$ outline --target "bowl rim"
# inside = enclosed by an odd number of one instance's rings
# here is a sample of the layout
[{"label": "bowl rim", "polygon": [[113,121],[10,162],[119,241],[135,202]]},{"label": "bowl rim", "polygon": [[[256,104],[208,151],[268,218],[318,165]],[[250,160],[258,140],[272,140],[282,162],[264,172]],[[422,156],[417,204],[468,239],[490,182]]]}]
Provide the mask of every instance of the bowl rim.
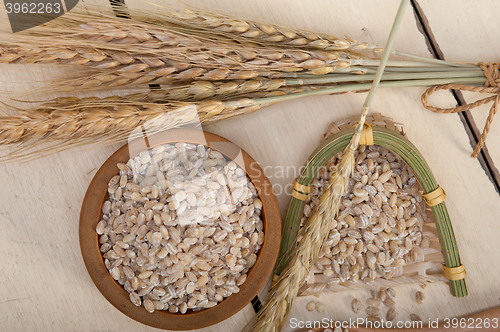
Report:
[{"label": "bowl rim", "polygon": [[[82,205],[79,224],[79,239],[81,252],[87,271],[96,287],[107,300],[122,313],[131,318],[146,325],[162,329],[177,330],[189,330],[203,328],[220,322],[234,315],[250,303],[266,284],[273,271],[278,255],[281,236],[281,223],[280,212],[277,199],[272,190],[272,185],[257,162],[242,149],[223,137],[205,131],[189,129],[173,129],[135,140],[121,147],[106,160],[94,176],[87,190]],[[247,274],[247,279],[238,293],[233,294],[214,307],[194,312],[189,310],[187,314],[174,314],[164,310],[148,313],[143,306],[137,307],[130,301],[128,292],[117,282],[113,279],[104,264],[104,260],[99,249],[99,240],[95,229],[102,215],[102,205],[107,194],[108,183],[111,178],[119,172],[117,163],[125,163],[130,159],[130,155],[136,155],[140,152],[160,144],[174,143],[183,142],[205,145],[227,156],[235,156],[240,150],[244,165],[244,169],[257,190],[263,206],[261,215],[264,225],[264,242],[258,253],[256,262]]]}]

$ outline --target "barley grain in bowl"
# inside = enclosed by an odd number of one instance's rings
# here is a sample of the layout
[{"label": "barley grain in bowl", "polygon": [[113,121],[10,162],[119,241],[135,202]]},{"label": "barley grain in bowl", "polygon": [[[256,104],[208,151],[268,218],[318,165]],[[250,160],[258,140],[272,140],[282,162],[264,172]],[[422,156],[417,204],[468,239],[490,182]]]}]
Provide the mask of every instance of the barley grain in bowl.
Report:
[{"label": "barley grain in bowl", "polygon": [[239,288],[246,280],[249,269],[255,264],[258,251],[264,240],[263,224],[260,218],[262,203],[258,197],[256,189],[242,168],[233,161],[227,161],[221,153],[201,145],[180,142],[173,144],[164,144],[142,152],[125,164],[117,163],[120,173],[111,179],[108,185],[109,199],[103,204],[103,218],[96,227],[105,264],[112,277],[129,293],[132,303],[137,306],[143,305],[147,311],[164,310],[185,314],[189,310],[198,310],[213,307],[234,293],[239,293]]},{"label": "barley grain in bowl", "polygon": [[[271,273],[278,251],[280,232],[279,210],[269,182],[258,165],[242,150],[237,163],[231,159],[235,150],[219,143],[231,143],[215,135],[205,133],[207,143],[201,144],[187,135],[188,130],[180,130],[174,135],[149,138],[150,150],[139,144],[129,143],[130,153],[123,147],[105,163],[112,170],[96,174],[85,199],[80,222],[80,241],[86,266],[96,286],[112,304],[127,315],[143,323],[160,328],[180,330],[199,328],[217,323],[239,311],[261,290]],[[85,221],[85,207],[100,201],[98,212],[93,206],[91,223]],[[98,181],[101,188],[97,196],[93,190]],[[96,247],[86,243],[93,235]],[[87,234],[93,222],[93,234]],[[121,157],[116,156],[122,150]]]}]

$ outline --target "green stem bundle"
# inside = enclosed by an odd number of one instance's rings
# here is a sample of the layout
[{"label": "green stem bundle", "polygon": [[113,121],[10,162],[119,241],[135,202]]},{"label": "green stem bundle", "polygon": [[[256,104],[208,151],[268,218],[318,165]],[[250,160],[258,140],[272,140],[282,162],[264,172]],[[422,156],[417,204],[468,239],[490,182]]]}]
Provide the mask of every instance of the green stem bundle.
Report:
[{"label": "green stem bundle", "polygon": [[[403,159],[411,169],[425,193],[432,192],[439,187],[429,167],[421,154],[409,140],[394,131],[380,127],[372,127],[374,143],[388,149]],[[349,143],[355,130],[351,128],[331,136],[313,152],[306,162],[302,172],[296,180],[300,185],[310,186],[319,170],[334,156],[345,148]],[[443,202],[430,208],[433,214],[446,267],[456,267],[461,265],[458,249],[453,230],[445,203]],[[290,248],[294,246],[300,228],[300,224],[305,202],[292,197],[284,224],[279,259],[274,273],[280,275],[289,261]],[[451,295],[458,297],[464,297],[468,295],[465,279],[449,281]]]}]

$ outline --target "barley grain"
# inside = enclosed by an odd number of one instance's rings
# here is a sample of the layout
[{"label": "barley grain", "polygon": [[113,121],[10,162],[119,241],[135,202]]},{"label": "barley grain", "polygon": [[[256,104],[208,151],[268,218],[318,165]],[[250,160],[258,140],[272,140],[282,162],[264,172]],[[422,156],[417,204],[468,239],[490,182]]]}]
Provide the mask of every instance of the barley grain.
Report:
[{"label": "barley grain", "polygon": [[388,309],[386,316],[386,320],[389,321],[393,321],[395,319],[397,312],[395,307],[393,306]]},{"label": "barley grain", "polygon": [[307,302],[306,309],[308,311],[313,311],[316,307],[316,303],[312,301],[308,303]]},{"label": "barley grain", "polygon": [[316,305],[315,309],[319,312],[324,312],[326,308],[324,304],[320,302],[317,302]]},{"label": "barley grain", "polygon": [[416,301],[418,304],[422,304],[423,300],[424,300],[424,296],[422,292],[418,291],[417,293],[416,291]]},{"label": "barley grain", "polygon": [[358,313],[362,306],[362,301],[356,298],[352,300],[351,305],[352,310],[354,313]]},{"label": "barley grain", "polygon": [[[252,203],[256,202],[258,207],[262,208],[247,185],[251,185],[242,170],[237,167],[224,167],[227,163],[219,152],[209,150],[208,154],[193,145],[178,143],[173,146],[166,145],[142,153],[125,165],[119,165],[120,176],[109,182],[113,186],[123,185],[127,190],[119,200],[113,196],[103,206],[108,215],[95,230],[101,233],[101,249],[106,255],[106,266],[115,280],[121,282],[130,294],[131,301],[137,305],[143,305],[150,312],[157,310],[186,313],[188,308],[197,309],[212,307],[230,294],[239,292],[239,286],[245,282],[248,269],[256,262],[256,254],[263,242],[262,222],[259,218],[260,212]],[[216,197],[224,188],[217,179],[216,186],[200,177],[184,178],[190,171],[184,168],[194,167],[194,159],[188,160],[186,151],[202,151],[204,161],[214,157],[219,168],[215,169],[212,164],[199,167],[216,180],[218,175],[230,178],[234,176],[242,191],[240,201],[231,202],[229,212],[224,218],[217,220],[221,214],[217,212]],[[115,206],[123,206],[126,199],[134,199],[137,203],[129,205],[123,213],[115,214]],[[197,220],[199,213],[215,219],[214,227],[206,227],[202,219]],[[243,216],[255,226],[244,230],[236,221]],[[213,301],[216,286],[222,286],[224,291],[217,301]],[[176,158],[182,161],[177,164],[171,164],[160,171],[161,166]],[[168,179],[173,183],[169,191],[162,183]],[[210,196],[204,185],[208,185],[214,193]],[[113,227],[114,233],[107,233],[107,227]],[[206,297],[207,291],[212,297],[209,301]],[[226,259],[218,260],[220,254]],[[195,195],[196,203],[192,198],[190,194]],[[217,173],[226,170],[227,174]],[[230,243],[224,240],[230,237]],[[184,276],[178,276],[182,270]],[[196,205],[189,205],[188,200]]]},{"label": "barley grain", "polygon": [[410,319],[415,322],[419,321],[423,321],[422,320],[417,314],[411,313],[410,315]]}]

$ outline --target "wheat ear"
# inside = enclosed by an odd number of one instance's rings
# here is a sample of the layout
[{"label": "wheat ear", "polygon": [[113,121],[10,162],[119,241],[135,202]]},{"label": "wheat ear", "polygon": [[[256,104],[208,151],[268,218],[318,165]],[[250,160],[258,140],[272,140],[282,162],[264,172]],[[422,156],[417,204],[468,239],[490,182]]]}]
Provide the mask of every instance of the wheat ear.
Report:
[{"label": "wheat ear", "polygon": [[153,17],[143,16],[143,19],[148,20],[155,19],[158,21],[167,21],[171,23],[191,29],[196,29],[203,30],[203,34],[217,34],[232,39],[251,41],[262,44],[269,44],[278,45],[284,47],[295,47],[336,51],[349,49],[353,50],[371,47],[368,45],[362,44],[347,38],[339,38],[331,35],[314,33],[306,30],[286,27],[247,20],[234,18],[229,16],[198,10],[187,9],[182,11],[160,13]]},{"label": "wheat ear", "polygon": [[[148,135],[165,130],[182,126],[191,123],[204,123],[218,121],[260,109],[263,105],[255,104],[249,99],[242,99],[225,102],[213,100],[196,103],[168,103],[160,104],[129,100],[125,101],[114,98],[103,99],[89,98],[85,99],[71,98],[64,98],[42,105],[35,109],[24,111],[19,111],[18,115],[0,117],[0,145],[9,146],[14,146],[14,150],[0,157],[0,162],[4,162],[33,159],[42,155],[57,152],[78,145],[93,143],[107,144],[129,140],[142,136],[144,130]],[[53,145],[40,152],[30,153],[29,149],[41,143],[48,143]]]},{"label": "wheat ear", "polygon": [[[227,38],[241,41],[252,42],[262,45],[270,45],[290,48],[295,47],[303,49],[334,51],[341,51],[349,53],[361,52],[365,50],[370,50],[380,54],[384,48],[373,44],[362,42],[346,36],[340,38],[329,34],[312,32],[307,30],[281,26],[232,17],[200,10],[186,9],[182,11],[170,12],[166,9],[165,13],[157,14],[156,21],[167,21],[180,26],[184,26],[188,29],[199,29],[204,35],[217,34]],[[392,54],[410,57],[423,61],[437,63],[443,63],[438,60],[425,58],[409,54],[395,50],[391,50]],[[143,19],[152,19],[151,15],[148,16]]]},{"label": "wheat ear", "polygon": [[[184,26],[190,30],[199,29],[203,35],[217,34],[226,38],[240,41],[253,42],[262,45],[266,45],[291,48],[289,47],[294,47],[303,49],[333,51],[340,51],[355,54],[368,50],[378,53],[382,52],[383,48],[373,44],[362,42],[346,36],[342,38],[327,34],[314,32],[302,29],[286,27],[271,24],[236,18],[224,15],[198,10],[186,9],[186,10],[174,12],[168,12],[157,14],[156,20],[165,21],[165,20],[177,25]],[[403,56],[430,63],[441,64],[446,64],[441,60],[421,57],[391,49],[392,54]],[[143,19],[152,19],[150,15]]]},{"label": "wheat ear", "polygon": [[208,80],[237,79],[247,79],[279,72],[298,72],[308,74],[320,75],[332,72],[335,68],[348,69],[355,56],[336,52],[310,51],[295,49],[283,49],[239,44],[226,39],[221,40],[194,36],[172,30],[167,26],[117,18],[99,17],[91,14],[75,13],[68,13],[64,17],[16,36],[5,35],[0,46],[0,63],[37,63],[81,65],[101,71],[89,77],[62,82],[59,87],[83,86],[87,88],[105,86],[112,87],[126,85],[152,83],[162,84],[174,80],[199,79]]},{"label": "wheat ear", "polygon": [[273,288],[269,299],[258,313],[256,323],[251,327],[251,332],[281,331],[286,321],[287,316],[296,298],[300,286],[305,279],[311,268],[318,258],[320,250],[331,229],[336,226],[335,216],[339,208],[340,201],[347,189],[348,181],[354,167],[354,150],[349,146],[341,160],[334,170],[318,205],[311,216],[298,235],[303,237],[295,249],[287,267],[282,273],[278,282]]},{"label": "wheat ear", "polygon": [[222,100],[228,100],[238,98],[248,98],[252,99],[259,98],[265,98],[299,93],[307,91],[319,90],[319,89],[332,86],[332,84],[326,85],[316,84],[318,85],[294,84],[285,79],[259,79],[249,80],[241,80],[217,82],[203,81],[195,81],[190,84],[181,86],[162,86],[162,89],[154,90],[144,95],[142,101],[162,102],[170,100],[183,101],[200,101],[208,98]]}]

